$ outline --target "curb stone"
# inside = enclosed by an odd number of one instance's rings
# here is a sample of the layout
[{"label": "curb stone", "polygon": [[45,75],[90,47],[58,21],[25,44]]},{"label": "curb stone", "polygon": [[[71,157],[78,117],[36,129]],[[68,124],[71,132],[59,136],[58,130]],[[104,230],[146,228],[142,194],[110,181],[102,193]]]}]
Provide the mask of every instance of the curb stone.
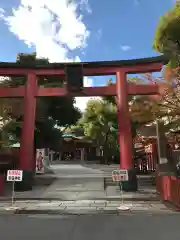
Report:
[{"label": "curb stone", "polygon": [[14,210],[12,210],[0,209],[0,215],[73,215],[77,216],[82,215],[86,215],[105,214],[115,214],[119,215],[128,214],[132,214],[143,213],[151,215],[158,214],[179,214],[179,212],[170,210],[171,211],[167,210],[167,211],[156,209],[131,209],[127,211],[119,210],[116,207],[112,208],[107,208],[95,207],[97,208],[89,209],[91,208],[79,209],[69,209],[67,208],[66,210],[50,209],[35,209],[21,208]]},{"label": "curb stone", "polygon": [[135,214],[142,213],[151,215],[158,214],[176,214],[179,212],[167,211],[150,210],[136,209],[131,209],[127,211],[119,210],[115,209],[107,210],[96,209],[96,210],[74,210],[74,211],[72,210],[68,211],[67,209],[66,211],[60,210],[47,210],[41,209],[43,210],[31,209],[20,209],[15,211],[11,213],[13,214],[22,215],[73,215],[77,216],[82,215],[86,215],[105,214],[115,214],[119,215],[130,214]]},{"label": "curb stone", "polygon": [[43,215],[41,214],[58,215],[79,215],[92,214],[107,213],[116,214],[119,212],[115,209],[116,210],[102,210],[104,211],[98,210],[77,210],[79,211],[75,210],[66,211],[60,210],[47,210],[27,209],[19,209],[14,211],[14,214],[24,215],[29,214],[30,216],[30,214],[34,215],[33,214],[37,215],[38,214]]},{"label": "curb stone", "polygon": [[0,209],[0,215],[3,216],[7,216],[14,215],[15,214],[15,210],[12,210]]},{"label": "curb stone", "polygon": [[[38,197],[30,198],[25,198],[17,197],[13,200],[16,201],[61,201],[68,202],[69,200],[58,198],[43,198]],[[123,197],[124,201],[159,201],[159,197],[154,196],[152,197],[134,197]],[[116,197],[104,198],[91,199],[88,199],[89,200],[100,201],[98,200],[109,201],[116,201],[120,200],[120,196]],[[11,197],[0,198],[0,203],[6,201],[11,201]],[[73,200],[70,201],[82,201],[87,199],[75,199]]]}]

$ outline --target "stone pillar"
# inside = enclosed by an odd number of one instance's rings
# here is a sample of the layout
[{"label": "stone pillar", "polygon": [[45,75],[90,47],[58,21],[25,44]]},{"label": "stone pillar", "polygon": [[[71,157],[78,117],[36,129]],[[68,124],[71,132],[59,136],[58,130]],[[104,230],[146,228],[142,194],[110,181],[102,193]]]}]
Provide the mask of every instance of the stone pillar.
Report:
[{"label": "stone pillar", "polygon": [[124,191],[137,191],[137,179],[134,167],[133,157],[132,140],[131,125],[131,121],[129,112],[128,99],[128,87],[127,83],[126,74],[124,71],[120,71],[116,73],[116,79],[117,101],[118,132],[119,130],[118,136],[120,148],[120,169],[127,170],[128,172],[129,179],[127,182],[123,182],[122,185]]},{"label": "stone pillar", "polygon": [[34,132],[36,104],[35,91],[36,93],[37,83],[37,78],[35,74],[33,73],[29,73],[27,79],[25,91],[24,102],[24,118],[22,126],[21,140],[20,153],[20,162],[19,169],[23,170],[23,181],[18,183],[16,183],[16,191],[25,191],[32,190],[32,188],[34,176],[33,172],[34,172],[34,140]]}]

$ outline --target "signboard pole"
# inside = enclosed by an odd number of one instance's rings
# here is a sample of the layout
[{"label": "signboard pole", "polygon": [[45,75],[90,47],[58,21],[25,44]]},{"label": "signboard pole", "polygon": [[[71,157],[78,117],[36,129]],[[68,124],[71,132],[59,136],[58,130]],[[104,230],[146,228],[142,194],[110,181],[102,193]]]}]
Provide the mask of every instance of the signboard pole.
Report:
[{"label": "signboard pole", "polygon": [[12,198],[11,205],[13,208],[14,203],[15,193],[15,179],[12,183]]},{"label": "signboard pole", "polygon": [[123,193],[122,186],[122,182],[121,181],[119,182],[120,188],[120,193],[121,203],[123,206],[124,202]]},{"label": "signboard pole", "polygon": [[122,182],[124,181],[128,181],[128,177],[129,178],[127,170],[116,170],[112,171],[112,178],[114,182],[117,182],[117,186],[119,183],[120,191],[120,196],[121,204],[118,208],[119,211],[128,211],[131,209],[128,206],[124,205],[124,198],[123,193]]}]

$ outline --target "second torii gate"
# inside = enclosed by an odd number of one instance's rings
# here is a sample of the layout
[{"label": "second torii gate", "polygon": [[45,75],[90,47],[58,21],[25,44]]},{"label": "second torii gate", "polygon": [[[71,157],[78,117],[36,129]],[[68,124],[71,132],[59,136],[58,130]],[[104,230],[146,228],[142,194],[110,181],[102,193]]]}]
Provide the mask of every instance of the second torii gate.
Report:
[{"label": "second torii gate", "polygon": [[22,132],[20,152],[20,160],[19,169],[23,170],[23,182],[17,184],[17,189],[22,191],[31,190],[33,184],[34,158],[34,129],[35,121],[36,97],[64,96],[68,95],[77,97],[86,96],[117,96],[117,105],[119,133],[118,135],[120,147],[121,170],[122,169],[128,170],[129,174],[129,182],[124,183],[123,190],[137,190],[136,177],[134,170],[132,146],[131,126],[128,105],[128,95],[155,95],[159,94],[158,85],[138,85],[131,83],[127,83],[126,75],[129,73],[134,74],[136,73],[157,72],[161,71],[163,64],[164,58],[161,56],[152,58],[118,61],[102,62],[95,62],[83,63],[83,75],[86,76],[109,75],[116,75],[116,85],[113,85],[101,87],[84,87],[80,92],[71,92],[66,88],[42,88],[38,86],[37,79],[38,76],[58,75],[65,76],[65,69],[66,63],[54,63],[42,66],[30,66],[13,63],[0,63],[0,76],[27,76],[26,86],[22,86],[15,88],[0,88],[0,97],[13,98],[20,97],[24,97],[24,119],[22,127]]}]

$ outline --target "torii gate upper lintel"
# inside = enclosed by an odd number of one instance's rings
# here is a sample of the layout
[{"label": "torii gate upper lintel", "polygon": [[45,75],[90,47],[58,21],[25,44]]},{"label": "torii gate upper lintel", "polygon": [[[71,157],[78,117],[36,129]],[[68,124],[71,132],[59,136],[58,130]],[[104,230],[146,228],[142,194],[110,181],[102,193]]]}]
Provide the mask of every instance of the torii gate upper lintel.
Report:
[{"label": "torii gate upper lintel", "polygon": [[121,61],[80,63],[83,69],[83,75],[86,76],[109,75],[116,75],[116,85],[112,85],[104,87],[85,87],[80,90],[82,91],[71,92],[66,88],[44,88],[38,87],[37,76],[58,75],[65,76],[65,69],[66,63],[54,63],[42,66],[30,66],[14,63],[0,63],[0,76],[20,76],[24,75],[27,76],[26,86],[22,86],[15,88],[0,88],[0,97],[24,97],[24,118],[22,132],[20,154],[20,162],[19,169],[23,169],[23,181],[16,186],[17,190],[31,190],[33,183],[33,174],[35,166],[34,151],[34,131],[36,102],[36,97],[53,96],[63,96],[67,95],[76,96],[98,96],[117,95],[118,120],[119,130],[120,157],[121,161],[121,168],[129,171],[129,180],[124,187],[124,190],[137,190],[137,187],[135,175],[133,171],[134,166],[132,156],[132,142],[131,129],[128,106],[128,94],[135,95],[143,95],[141,94],[152,95],[159,94],[158,85],[138,85],[130,83],[127,83],[126,76],[129,73],[160,72],[164,63],[164,57],[162,56],[152,58],[129,60],[125,60]]}]

